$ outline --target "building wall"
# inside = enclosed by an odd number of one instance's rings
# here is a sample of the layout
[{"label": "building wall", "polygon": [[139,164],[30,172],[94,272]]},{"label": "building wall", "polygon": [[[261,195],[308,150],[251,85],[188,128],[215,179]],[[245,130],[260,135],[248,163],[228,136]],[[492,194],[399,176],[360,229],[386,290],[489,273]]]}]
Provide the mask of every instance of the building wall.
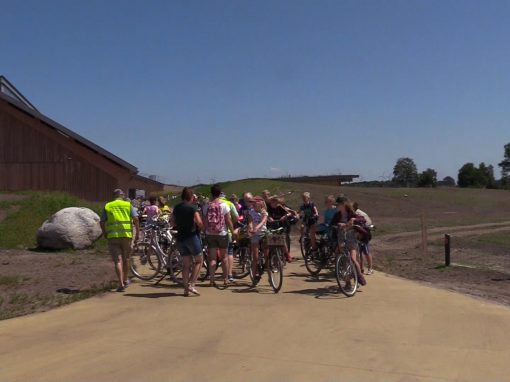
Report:
[{"label": "building wall", "polygon": [[128,185],[132,175],[129,171],[61,133],[43,122],[26,114],[0,99],[0,190],[16,191],[25,190],[41,190],[64,191],[88,200],[103,201],[110,199],[113,189],[123,185]]}]

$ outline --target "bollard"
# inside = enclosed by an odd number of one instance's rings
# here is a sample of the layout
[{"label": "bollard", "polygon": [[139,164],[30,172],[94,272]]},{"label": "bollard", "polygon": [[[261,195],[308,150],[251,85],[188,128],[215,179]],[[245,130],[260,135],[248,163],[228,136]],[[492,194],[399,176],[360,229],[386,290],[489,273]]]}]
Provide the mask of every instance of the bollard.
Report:
[{"label": "bollard", "polygon": [[445,250],[445,266],[450,266],[450,255],[451,245],[450,247],[451,241],[451,237],[449,234],[445,234],[445,244],[444,242]]}]

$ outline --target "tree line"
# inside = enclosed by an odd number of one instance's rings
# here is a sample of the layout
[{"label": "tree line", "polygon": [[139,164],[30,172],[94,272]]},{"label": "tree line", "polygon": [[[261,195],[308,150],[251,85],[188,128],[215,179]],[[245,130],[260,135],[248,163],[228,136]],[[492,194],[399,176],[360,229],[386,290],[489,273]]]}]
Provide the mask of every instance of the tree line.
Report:
[{"label": "tree line", "polygon": [[[498,165],[501,169],[501,178],[497,181],[494,174],[494,167],[483,162],[477,166],[473,163],[466,163],[459,169],[457,179],[457,185],[460,187],[485,188],[510,188],[510,142],[504,146],[504,158]],[[416,165],[413,159],[406,157],[398,159],[393,169],[393,178],[391,182],[393,185],[403,187],[435,187],[439,185],[450,186],[455,186],[455,180],[451,177],[446,177],[441,181],[437,181],[437,172],[433,169],[429,168],[419,174]]]}]

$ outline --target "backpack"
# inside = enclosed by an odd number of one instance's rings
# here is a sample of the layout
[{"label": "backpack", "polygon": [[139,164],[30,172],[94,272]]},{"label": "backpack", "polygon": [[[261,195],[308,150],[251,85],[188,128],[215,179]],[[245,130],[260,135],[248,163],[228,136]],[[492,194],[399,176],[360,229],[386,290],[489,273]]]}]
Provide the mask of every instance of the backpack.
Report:
[{"label": "backpack", "polygon": [[363,216],[357,215],[353,223],[353,226],[356,230],[358,232],[362,235],[362,242],[366,243],[370,242],[372,236],[370,228],[367,224],[365,219]]},{"label": "backpack", "polygon": [[226,225],[225,224],[225,219],[221,207],[221,203],[217,202],[209,202],[207,210],[205,220],[206,220],[207,230],[209,232],[212,234],[218,234],[225,230]]}]

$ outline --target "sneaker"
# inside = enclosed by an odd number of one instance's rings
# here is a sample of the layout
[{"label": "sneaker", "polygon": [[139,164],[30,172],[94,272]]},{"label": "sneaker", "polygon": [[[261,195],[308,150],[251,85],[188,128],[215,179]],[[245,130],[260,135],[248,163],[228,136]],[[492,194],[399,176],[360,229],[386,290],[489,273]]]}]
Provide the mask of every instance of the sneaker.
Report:
[{"label": "sneaker", "polygon": [[123,286],[119,286],[116,290],[116,292],[123,292],[125,291],[125,287]]},{"label": "sneaker", "polygon": [[126,288],[132,283],[130,279],[126,279],[128,280],[124,281],[124,287]]},{"label": "sneaker", "polygon": [[191,287],[191,285],[188,289],[188,291],[195,295],[200,296],[200,294],[198,290],[194,287]]},{"label": "sneaker", "polygon": [[233,275],[229,275],[228,277],[228,281],[231,283],[235,282],[234,281],[234,279]]},{"label": "sneaker", "polygon": [[371,275],[375,272],[374,271],[373,269],[369,269],[367,273],[367,275]]},{"label": "sneaker", "polygon": [[359,276],[358,280],[361,285],[364,286],[367,284],[366,280],[363,275],[359,275]]}]

